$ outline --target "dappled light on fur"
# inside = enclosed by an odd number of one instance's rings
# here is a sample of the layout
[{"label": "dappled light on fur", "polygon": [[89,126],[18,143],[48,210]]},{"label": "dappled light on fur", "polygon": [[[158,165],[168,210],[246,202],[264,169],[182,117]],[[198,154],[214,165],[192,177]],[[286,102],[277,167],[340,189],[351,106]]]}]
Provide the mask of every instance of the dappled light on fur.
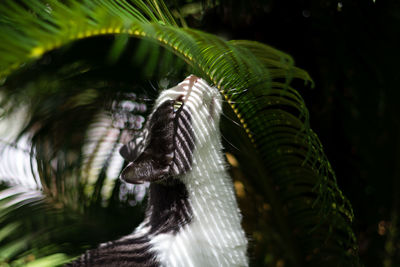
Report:
[{"label": "dappled light on fur", "polygon": [[[155,265],[168,266],[225,266],[247,266],[247,240],[241,225],[241,215],[236,201],[232,182],[227,172],[227,167],[222,150],[219,122],[222,109],[220,95],[217,89],[208,85],[205,81],[194,76],[189,76],[183,82],[172,88],[162,92],[156,101],[154,111],[150,115],[144,130],[145,138],[136,149],[131,141],[123,154],[128,158],[133,159],[121,174],[121,179],[134,183],[144,181],[150,181],[149,200],[145,219],[133,234],[116,241],[103,244],[97,249],[86,252],[82,257],[72,264],[72,266],[89,266],[93,264],[101,265],[104,259],[109,264],[127,266],[134,262],[141,266]],[[156,139],[163,140],[163,148],[153,147]],[[130,259],[121,260],[122,251],[130,252]],[[175,102],[183,100],[178,109],[171,110]],[[162,173],[158,169],[160,160],[168,165],[161,165]],[[128,151],[139,154],[124,154]],[[146,157],[140,156],[146,153]]]},{"label": "dappled light on fur", "polygon": [[[191,110],[192,122],[196,144],[193,156],[192,170],[188,173],[181,177],[187,188],[190,198],[193,211],[193,222],[182,229],[182,233],[178,233],[178,244],[186,244],[181,246],[190,248],[194,262],[194,266],[209,266],[218,262],[217,266],[242,266],[247,265],[247,260],[246,252],[247,242],[240,224],[241,218],[235,198],[231,179],[226,171],[226,163],[223,156],[219,126],[219,122],[221,110],[221,97],[216,89],[209,86],[199,78],[192,88],[185,104]],[[162,93],[156,103],[161,103],[167,99],[182,94],[182,88],[189,87],[193,76],[176,87]],[[170,258],[166,252],[164,257],[173,261],[178,260]],[[179,252],[174,257],[182,258]],[[204,255],[199,258],[199,253]],[[172,250],[178,252],[178,248]],[[177,266],[186,266],[182,264]]]}]

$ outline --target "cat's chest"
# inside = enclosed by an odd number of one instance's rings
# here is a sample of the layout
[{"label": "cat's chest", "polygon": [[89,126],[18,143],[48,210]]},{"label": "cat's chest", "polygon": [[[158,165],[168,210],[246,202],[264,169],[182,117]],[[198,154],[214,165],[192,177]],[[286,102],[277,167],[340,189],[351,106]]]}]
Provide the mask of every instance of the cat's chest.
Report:
[{"label": "cat's chest", "polygon": [[[167,227],[166,222],[174,222],[174,227],[169,231],[159,231],[157,234],[151,235],[151,249],[157,256],[157,260],[164,266],[247,266],[247,258],[246,254],[247,242],[244,232],[241,227],[240,223],[241,219],[238,210],[231,183],[223,181],[228,177],[212,177],[208,175],[215,184],[207,184],[205,182],[198,184],[194,183],[186,186],[183,195],[170,198],[174,200],[168,204],[165,202],[154,210],[152,214],[154,217],[158,213],[161,221],[162,213],[162,208],[169,208],[168,215],[162,219],[164,223],[160,228]],[[173,204],[184,200],[185,204],[178,207]],[[163,198],[166,202],[166,198],[161,195],[159,201]]]}]

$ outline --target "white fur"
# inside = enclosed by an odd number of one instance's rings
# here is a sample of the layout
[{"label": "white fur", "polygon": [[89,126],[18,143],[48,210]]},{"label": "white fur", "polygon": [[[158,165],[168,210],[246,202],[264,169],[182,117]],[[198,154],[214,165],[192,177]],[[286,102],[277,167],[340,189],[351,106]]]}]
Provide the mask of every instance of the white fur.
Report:
[{"label": "white fur", "polygon": [[219,128],[219,122],[221,111],[221,97],[217,89],[208,85],[205,81],[194,76],[190,76],[176,87],[163,91],[156,103],[156,107],[168,99],[174,99],[183,94],[186,107],[189,107],[192,118],[192,124],[196,142],[193,157],[192,171],[179,178],[186,185],[189,195],[189,201],[193,210],[193,220],[176,234],[161,234],[151,237],[151,243],[158,256],[157,257],[163,266],[185,267],[226,266],[248,266],[247,249],[247,241],[241,225],[241,215],[236,200],[232,182],[226,170],[226,163],[222,151],[221,138]]}]

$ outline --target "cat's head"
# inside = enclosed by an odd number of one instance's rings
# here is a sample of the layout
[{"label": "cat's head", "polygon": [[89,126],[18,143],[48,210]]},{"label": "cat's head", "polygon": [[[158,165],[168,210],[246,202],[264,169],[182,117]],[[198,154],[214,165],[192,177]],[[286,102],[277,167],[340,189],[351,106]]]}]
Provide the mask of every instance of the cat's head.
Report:
[{"label": "cat's head", "polygon": [[192,169],[193,159],[193,153],[195,149],[206,150],[212,146],[215,141],[219,142],[219,123],[221,111],[221,96],[216,88],[209,86],[204,80],[192,75],[174,87],[163,91],[157,99],[140,137],[130,142],[121,149],[121,155],[130,162],[121,174],[121,179],[130,183],[137,183],[157,181],[172,176],[183,175]]}]

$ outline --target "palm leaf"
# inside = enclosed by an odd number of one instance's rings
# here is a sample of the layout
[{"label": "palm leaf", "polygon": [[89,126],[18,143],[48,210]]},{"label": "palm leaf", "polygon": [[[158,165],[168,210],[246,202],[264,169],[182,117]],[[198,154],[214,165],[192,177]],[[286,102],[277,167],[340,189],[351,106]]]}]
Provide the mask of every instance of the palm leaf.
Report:
[{"label": "palm leaf", "polygon": [[[321,264],[353,266],[357,264],[355,237],[350,226],[353,216],[350,205],[337,186],[335,176],[318,138],[309,126],[309,115],[301,95],[290,85],[293,78],[311,82],[309,75],[295,66],[292,58],[286,54],[266,45],[250,41],[225,41],[216,36],[193,29],[179,27],[162,1],[52,1],[21,1],[21,5],[13,1],[2,1],[0,8],[0,33],[3,39],[0,45],[0,76],[3,80],[2,91],[4,95],[2,105],[5,116],[15,109],[15,103],[24,103],[28,108],[28,120],[20,135],[32,132],[32,143],[44,194],[51,202],[43,208],[43,218],[54,217],[50,210],[61,205],[61,220],[79,222],[79,217],[89,213],[98,219],[110,216],[107,205],[120,205],[117,196],[121,185],[114,182],[106,197],[101,194],[107,183],[107,172],[124,132],[118,129],[114,140],[107,140],[107,149],[94,148],[91,154],[102,155],[98,167],[93,163],[96,156],[85,155],[82,149],[91,139],[84,138],[104,111],[104,104],[109,113],[114,113],[105,99],[116,99],[119,93],[151,91],[145,81],[150,79],[161,84],[164,76],[173,83],[189,72],[194,72],[218,87],[229,105],[225,114],[241,126],[231,134],[226,130],[236,126],[230,123],[222,127],[223,133],[241,150],[232,152],[240,161],[247,183],[272,206],[271,228],[262,234],[272,236],[271,229],[276,230],[280,234],[269,239],[279,245],[271,252],[263,251],[286,260],[290,266],[316,266]],[[88,235],[86,244],[93,245],[103,238]],[[53,244],[60,244],[65,236],[61,234],[52,240]],[[106,60],[98,60],[98,54],[108,50]],[[172,63],[180,68],[172,72],[166,66]],[[62,251],[66,246],[58,245],[50,253]],[[86,227],[78,223],[70,233]],[[126,78],[126,67],[136,76]],[[112,73],[114,68],[118,70],[124,69],[123,74]],[[105,140],[107,129],[101,136],[97,140]],[[33,251],[35,247],[32,243],[25,251]],[[89,174],[92,169],[97,170],[92,179]],[[12,259],[23,257],[23,253],[16,254]],[[110,38],[116,37],[114,44],[110,45]],[[84,240],[77,240],[83,249]],[[18,214],[19,210],[15,209],[9,214]],[[145,68],[138,67],[147,60]],[[72,219],[66,214],[75,214]],[[11,218],[7,225],[13,224]],[[105,43],[104,49],[98,48]]]}]

